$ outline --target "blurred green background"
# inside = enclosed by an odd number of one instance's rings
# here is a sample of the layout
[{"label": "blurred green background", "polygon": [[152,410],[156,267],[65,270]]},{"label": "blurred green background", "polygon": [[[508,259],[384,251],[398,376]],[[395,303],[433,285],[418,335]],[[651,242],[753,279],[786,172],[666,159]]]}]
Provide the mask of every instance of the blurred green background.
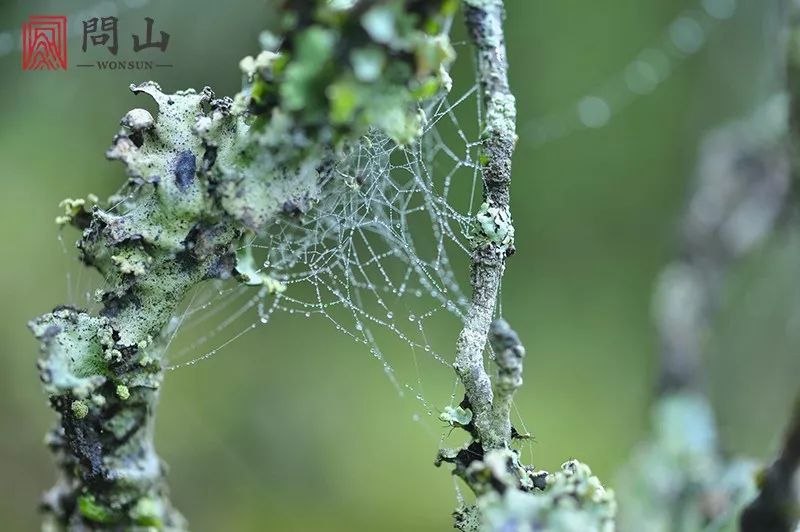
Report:
[{"label": "blurred green background", "polygon": [[[780,83],[774,60],[779,18],[778,0],[740,1],[736,14],[705,34],[707,42],[672,71],[652,93],[634,99],[602,128],[581,128],[547,143],[536,137],[545,115],[550,128],[576,123],[576,103],[617,77],[641,50],[662,42],[672,20],[701,8],[700,0],[509,0],[507,30],[512,85],[518,100],[520,141],[514,169],[513,202],[519,252],[511,259],[504,286],[503,307],[527,346],[526,384],[517,403],[528,429],[534,433],[533,460],[538,468],[553,469],[569,457],[580,457],[607,481],[647,430],[648,403],[652,393],[657,347],[648,312],[654,277],[673,252],[675,228],[702,134],[725,120],[747,113]],[[3,241],[0,286],[0,529],[37,530],[36,501],[53,480],[52,462],[41,441],[54,418],[39,387],[35,366],[37,347],[24,322],[69,299],[67,285],[84,290],[94,287],[58,241],[54,220],[63,197],[112,193],[123,180],[122,168],[103,159],[120,117],[130,108],[145,104],[127,91],[128,84],[154,78],[167,90],[211,85],[218,94],[234,94],[239,87],[238,59],[256,51],[259,31],[275,22],[268,2],[107,0],[5,1],[0,9],[0,225]],[[363,347],[355,345],[323,323],[287,319],[237,340],[213,359],[168,375],[158,416],[158,450],[169,465],[173,498],[197,531],[240,530],[449,530],[455,494],[449,472],[432,467],[442,427],[411,420],[419,405],[399,396]],[[713,342],[708,358],[711,388],[726,447],[764,459],[774,449],[800,367],[796,351],[796,292],[791,290],[800,257],[791,235],[779,235],[740,266],[734,274],[718,328],[724,339]],[[132,25],[141,32],[145,15],[172,35],[166,58],[175,66],[148,72],[103,72],[73,68],[81,57],[80,35],[69,39],[70,69],[66,72],[21,72],[18,27],[31,14],[67,14],[75,26],[88,8],[120,18],[121,57]],[[467,63],[456,68],[455,78],[472,75]],[[631,92],[612,85],[609,93],[626,99]],[[66,230],[63,243],[70,248],[77,235]]]}]

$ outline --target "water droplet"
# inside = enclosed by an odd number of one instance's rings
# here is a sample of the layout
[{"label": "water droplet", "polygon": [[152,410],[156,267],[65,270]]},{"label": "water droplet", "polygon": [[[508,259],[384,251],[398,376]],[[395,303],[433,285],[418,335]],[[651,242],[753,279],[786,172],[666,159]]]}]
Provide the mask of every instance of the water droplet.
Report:
[{"label": "water droplet", "polygon": [[311,316],[311,313],[307,311],[307,313],[306,311],[304,315],[307,319],[308,318]]},{"label": "water droplet", "polygon": [[683,16],[675,20],[669,29],[670,38],[675,46],[682,52],[688,54],[692,54],[698,51],[702,47],[705,42],[705,33],[703,29],[697,21],[687,16]]},{"label": "water droplet", "polygon": [[390,312],[387,312],[386,316],[389,320],[393,319],[393,314],[390,310]]},{"label": "water droplet", "polygon": [[363,330],[363,324],[361,322],[357,322],[355,326],[356,330],[361,331]]},{"label": "water droplet", "polygon": [[413,314],[409,314],[408,318],[410,322],[414,322],[416,320],[416,316]]},{"label": "water droplet", "polygon": [[651,48],[649,48],[642,51],[639,55],[639,60],[650,65],[655,71],[659,82],[664,81],[669,76],[671,69],[671,63],[669,58],[662,50]]},{"label": "water droplet", "polygon": [[586,127],[593,128],[600,128],[607,124],[611,117],[611,110],[607,102],[602,98],[595,96],[586,96],[578,103],[578,114],[581,121]]},{"label": "water droplet", "polygon": [[712,17],[722,20],[729,18],[735,13],[737,6],[736,0],[702,0],[702,5],[705,11]]},{"label": "water droplet", "polygon": [[628,88],[633,92],[639,94],[646,94],[655,89],[659,81],[659,75],[655,67],[649,63],[641,59],[637,59],[628,65],[625,72],[625,81]]}]

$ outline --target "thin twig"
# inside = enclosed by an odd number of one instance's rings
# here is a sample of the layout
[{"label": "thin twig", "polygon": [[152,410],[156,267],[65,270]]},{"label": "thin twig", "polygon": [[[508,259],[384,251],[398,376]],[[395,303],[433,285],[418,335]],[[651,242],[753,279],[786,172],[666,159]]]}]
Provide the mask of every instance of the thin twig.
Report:
[{"label": "thin twig", "polygon": [[[484,204],[481,211],[487,215],[478,230],[482,235],[471,256],[472,301],[457,343],[455,368],[465,388],[467,398],[474,413],[475,427],[484,449],[505,447],[511,438],[510,424],[506,420],[497,419],[492,409],[493,395],[491,381],[484,365],[483,355],[507,256],[513,252],[513,232],[509,204],[509,187],[511,176],[511,161],[516,140],[515,125],[516,114],[515,101],[508,84],[507,73],[508,66],[502,24],[504,17],[504,6],[501,0],[467,0],[465,4],[466,24],[477,54],[477,76],[486,110],[482,157],[484,185]],[[489,229],[483,224],[489,222]]]}]

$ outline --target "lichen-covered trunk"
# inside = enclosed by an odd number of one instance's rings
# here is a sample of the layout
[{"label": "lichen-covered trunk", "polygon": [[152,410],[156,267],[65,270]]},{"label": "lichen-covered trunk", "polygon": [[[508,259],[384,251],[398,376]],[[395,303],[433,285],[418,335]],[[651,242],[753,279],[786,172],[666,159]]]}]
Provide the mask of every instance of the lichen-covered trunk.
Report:
[{"label": "lichen-covered trunk", "polygon": [[[37,320],[33,325],[34,331],[42,342],[45,357],[40,365],[45,386],[62,386],[62,391],[51,396],[51,404],[59,414],[59,421],[49,435],[47,444],[55,454],[60,472],[58,483],[45,495],[46,529],[92,530],[104,526],[147,526],[179,530],[185,527],[183,519],[170,505],[167,495],[163,466],[153,447],[154,415],[162,374],[157,358],[139,358],[134,366],[118,372],[112,369],[112,360],[105,360],[104,336],[112,331],[108,319],[94,317],[71,308],[62,308]],[[106,370],[91,369],[106,364]]]},{"label": "lichen-covered trunk", "polygon": [[[203,208],[207,200],[195,174],[207,149],[191,136],[183,119],[210,95],[186,94],[165,105],[157,126],[147,111],[137,110],[122,119],[127,128],[117,136],[108,156],[124,160],[133,179],[143,180],[136,199],[121,202],[118,212],[93,208],[90,214],[79,201],[70,203],[65,219],[84,229],[79,245],[82,261],[102,273],[108,287],[96,294],[103,307],[97,315],[64,306],[31,322],[32,330],[41,343],[43,356],[39,363],[41,377],[59,420],[48,440],[61,470],[59,482],[46,496],[44,506],[50,525],[75,530],[126,527],[149,527],[183,530],[185,521],[170,505],[166,490],[163,466],[153,447],[154,416],[163,374],[165,329],[188,290],[206,278],[233,276],[233,243],[241,230],[204,220]],[[151,93],[158,101],[167,97],[150,85],[135,89]],[[169,155],[153,157],[167,146]]]},{"label": "lichen-covered trunk", "polygon": [[260,286],[262,297],[286,287],[267,270],[257,267],[243,239],[265,232],[278,218],[292,215],[297,204],[312,205],[335,176],[333,169],[337,156],[347,152],[371,129],[399,143],[412,143],[422,132],[419,103],[449,88],[448,67],[454,56],[446,31],[457,4],[456,0],[330,3],[307,0],[286,0],[282,50],[268,49],[241,62],[246,87],[234,98],[215,98],[210,88],[165,94],[155,82],[131,87],[132,91],[150,95],[159,107],[156,118],[142,108],[128,112],[107,156],[124,163],[130,180],[121,193],[100,204],[96,198],[66,200],[58,224],[75,226],[83,232],[78,245],[82,262],[102,274],[105,287],[95,293],[102,309],[97,313],[63,306],[29,323],[41,344],[40,375],[59,420],[49,439],[59,465],[59,481],[44,499],[45,528],[59,530],[185,529],[185,521],[169,502],[162,464],[153,446],[154,418],[173,316],[187,292],[204,280],[233,278],[250,286]]}]

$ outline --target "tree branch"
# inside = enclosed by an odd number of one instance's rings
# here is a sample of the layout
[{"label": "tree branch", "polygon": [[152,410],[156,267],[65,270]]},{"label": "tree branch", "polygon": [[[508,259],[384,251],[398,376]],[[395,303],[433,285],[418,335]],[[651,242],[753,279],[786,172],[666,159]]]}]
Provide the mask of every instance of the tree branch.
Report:
[{"label": "tree branch", "polygon": [[[484,200],[474,222],[471,268],[472,299],[458,341],[454,367],[465,389],[465,398],[458,409],[447,408],[440,418],[469,432],[472,441],[459,449],[441,449],[435,463],[454,463],[454,473],[464,480],[477,497],[475,505],[463,505],[455,512],[455,527],[463,531],[528,529],[535,530],[559,530],[567,523],[575,530],[612,531],[616,508],[613,495],[605,490],[586,465],[574,460],[563,463],[560,471],[550,474],[521,464],[518,452],[510,447],[512,438],[521,436],[514,431],[510,419],[510,410],[514,393],[522,385],[522,361],[525,351],[515,332],[501,319],[492,322],[506,258],[514,252],[514,231],[510,210],[511,161],[517,138],[515,132],[516,109],[507,78],[508,67],[503,32],[504,7],[502,0],[464,0],[466,26],[477,53],[477,78],[485,108],[481,160],[484,183]],[[483,360],[488,338],[495,355],[497,373],[493,384]]]},{"label": "tree branch", "polygon": [[786,100],[782,95],[775,95],[758,106],[751,115],[709,133],[702,142],[695,178],[691,186],[679,225],[677,256],[659,274],[653,299],[653,314],[660,345],[659,393],[666,394],[684,391],[700,392],[703,388],[702,353],[706,337],[718,314],[725,282],[729,272],[736,263],[767,240],[791,218],[789,214],[794,206],[790,200],[792,195],[785,141]]},{"label": "tree branch", "polygon": [[483,354],[496,304],[497,294],[504,270],[506,257],[513,253],[513,228],[509,203],[509,188],[511,176],[511,161],[516,140],[515,125],[516,115],[515,100],[510,91],[507,78],[507,60],[502,25],[505,12],[502,0],[467,0],[465,4],[466,25],[477,52],[477,76],[486,110],[481,159],[484,183],[484,203],[477,215],[475,245],[471,258],[472,299],[457,344],[455,368],[465,388],[466,395],[474,414],[474,425],[484,449],[503,448],[509,444],[511,436],[510,423],[505,419],[498,419],[493,410],[493,392],[490,378],[484,366]]}]

